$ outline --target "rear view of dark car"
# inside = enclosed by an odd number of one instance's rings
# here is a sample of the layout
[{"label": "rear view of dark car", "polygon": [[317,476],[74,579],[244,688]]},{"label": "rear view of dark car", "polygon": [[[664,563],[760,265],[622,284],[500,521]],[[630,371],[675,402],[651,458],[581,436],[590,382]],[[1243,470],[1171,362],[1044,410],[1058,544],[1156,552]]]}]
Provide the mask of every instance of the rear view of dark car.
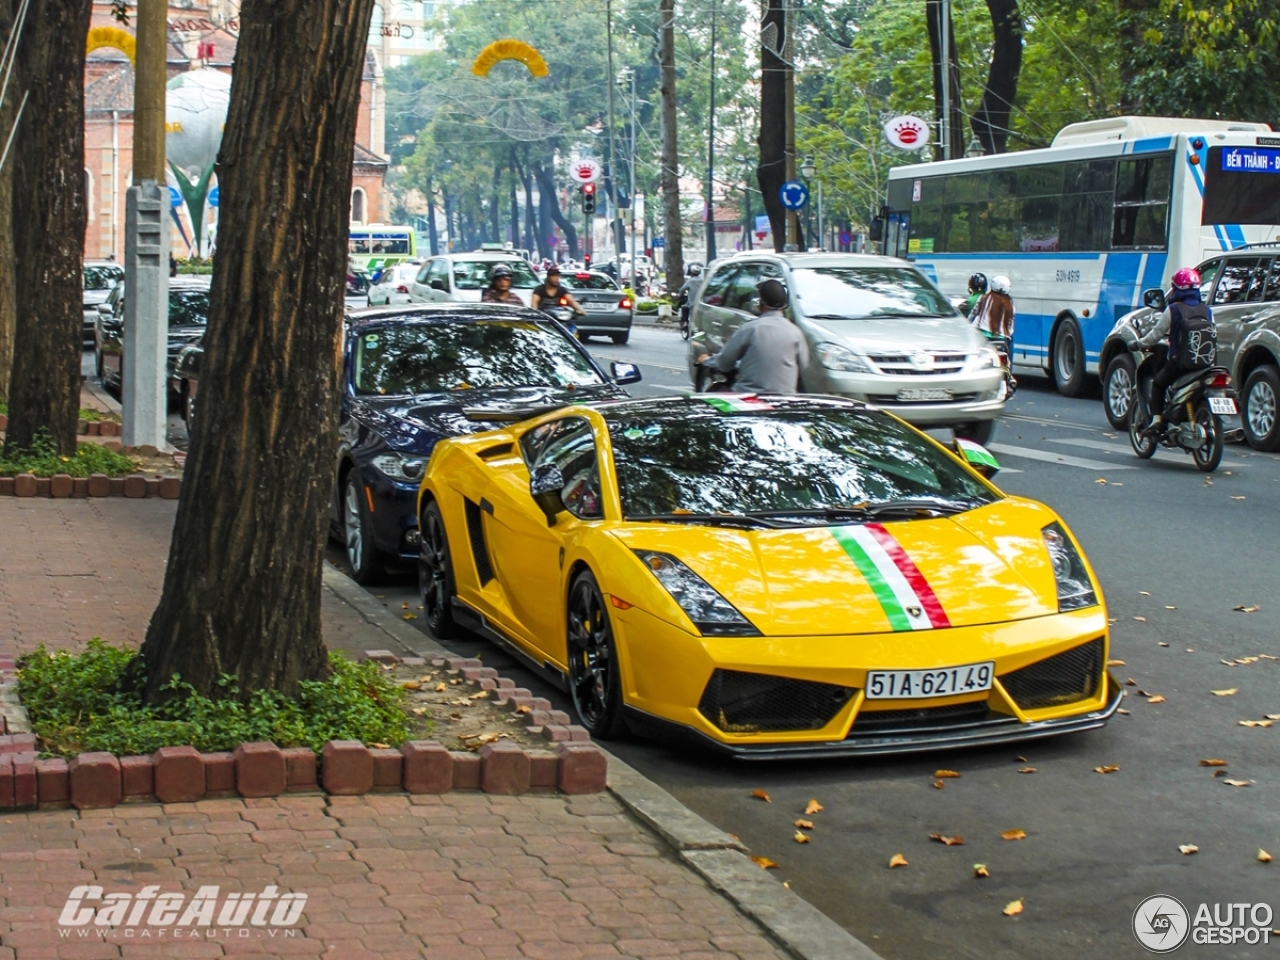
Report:
[{"label": "rear view of dark car", "polygon": [[606,274],[592,271],[562,275],[562,284],[571,290],[574,297],[587,314],[573,319],[579,339],[584,341],[593,335],[607,336],[616,344],[625,344],[628,340],[633,318],[634,304],[632,298]]},{"label": "rear view of dark car", "polygon": [[[202,336],[208,321],[210,276],[169,279],[168,344],[165,380],[172,384],[178,357],[182,349]],[[107,388],[119,392],[123,385],[125,283],[121,281],[109,294],[105,303],[100,306],[95,331],[97,373]]]},{"label": "rear view of dark car", "polygon": [[112,261],[85,261],[83,268],[83,326],[82,339],[84,348],[92,348],[95,343],[95,326],[98,314],[98,305],[105,303],[112,290],[124,280],[124,270],[119,264]]}]

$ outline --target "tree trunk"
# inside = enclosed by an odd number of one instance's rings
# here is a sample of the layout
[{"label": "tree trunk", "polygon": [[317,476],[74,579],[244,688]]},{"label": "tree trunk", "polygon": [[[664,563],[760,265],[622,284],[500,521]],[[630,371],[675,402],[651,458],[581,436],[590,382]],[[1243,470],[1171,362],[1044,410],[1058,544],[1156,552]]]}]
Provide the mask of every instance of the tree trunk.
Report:
[{"label": "tree trunk", "polygon": [[1004,153],[1007,147],[1011,109],[1016,93],[1021,64],[1023,27],[1021,14],[1016,0],[986,0],[993,26],[994,41],[986,86],[981,103],[972,120],[973,131],[987,154]]},{"label": "tree trunk", "polygon": [[683,229],[679,192],[679,168],[674,38],[675,0],[659,0],[661,128],[661,177],[660,188],[662,193],[664,228],[664,265],[669,296],[678,291],[684,282]]},{"label": "tree trunk", "polygon": [[779,191],[786,180],[787,125],[786,120],[786,83],[790,67],[779,55],[785,46],[785,0],[767,0],[761,23],[761,82],[758,181],[765,210],[770,222],[775,250],[781,252],[786,241],[786,211],[782,204]]},{"label": "tree trunk", "polygon": [[526,240],[525,246],[532,252],[536,252],[539,258],[548,258],[549,249],[544,232],[539,225],[538,208],[535,204],[533,189],[533,178],[527,167],[527,155],[525,164],[513,152],[513,169],[520,180],[525,194],[524,221]]},{"label": "tree trunk", "polygon": [[578,259],[578,234],[573,225],[560,210],[556,189],[549,173],[541,164],[533,164],[533,171],[542,192],[551,199],[547,208],[555,222],[560,228],[564,235],[569,248],[569,256],[573,259]]},{"label": "tree trunk", "polygon": [[500,186],[501,168],[495,164],[491,188],[491,201],[489,207],[489,212],[493,234],[493,242],[500,243],[504,240],[500,224]]},{"label": "tree trunk", "polygon": [[8,162],[13,167],[13,273],[24,281],[16,286],[14,343],[5,451],[10,454],[29,447],[45,430],[57,454],[74,455],[81,380],[82,298],[82,263],[86,222],[84,152],[84,96],[85,42],[92,4],[90,0],[32,0],[19,45],[11,92],[20,104],[23,93],[30,93]]},{"label": "tree trunk", "polygon": [[439,239],[436,221],[435,191],[430,174],[426,179],[425,200],[426,198],[429,242],[429,249],[432,256],[439,256]]},{"label": "tree trunk", "polygon": [[[0,403],[9,403],[9,379],[13,354],[13,343],[16,321],[16,288],[13,243],[13,228],[12,209],[13,157],[11,156],[0,171]],[[0,143],[7,139],[15,117],[15,100],[11,86],[10,94],[0,105]],[[17,0],[0,0],[0,36],[8,37],[13,27]]]},{"label": "tree trunk", "polygon": [[521,247],[521,223],[516,184],[516,178],[513,149],[512,163],[508,170],[510,215],[509,235],[514,247]]},{"label": "tree trunk", "polygon": [[446,229],[448,236],[448,248],[443,252],[450,252],[460,237],[460,228],[456,220],[456,206],[451,199],[447,189],[442,189],[442,204],[444,209]]},{"label": "tree trunk", "polygon": [[200,401],[161,597],[143,644],[149,701],[163,698],[162,686],[176,673],[203,694],[214,695],[222,674],[237,675],[243,699],[259,689],[294,694],[300,681],[322,676],[328,667],[320,620],[322,563],[334,480],[347,223],[358,93],[373,0],[244,0],[230,103],[218,168],[222,203]]},{"label": "tree trunk", "polygon": [[[949,69],[946,75],[949,83],[948,136],[951,159],[963,157],[966,148],[965,144],[958,57],[953,22],[948,19],[947,28]],[[943,97],[943,69],[941,63],[941,24],[944,9],[940,0],[926,0],[926,19],[931,53],[932,75],[935,111],[935,121],[939,121],[938,132],[941,128]],[[936,159],[943,159],[942,142],[938,139],[935,146]]]}]

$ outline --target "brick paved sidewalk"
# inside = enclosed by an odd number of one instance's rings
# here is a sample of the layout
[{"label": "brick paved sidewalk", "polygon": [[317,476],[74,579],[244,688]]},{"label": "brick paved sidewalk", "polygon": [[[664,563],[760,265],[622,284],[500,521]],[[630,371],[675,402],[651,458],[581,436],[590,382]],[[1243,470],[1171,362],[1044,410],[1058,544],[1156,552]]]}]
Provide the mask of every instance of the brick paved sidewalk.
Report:
[{"label": "brick paved sidewalk", "polygon": [[[137,804],[100,811],[48,810],[0,817],[0,960],[215,957],[242,954],[286,954],[346,960],[495,960],[499,958],[662,957],[751,960],[784,957],[756,926],[672,855],[670,849],[632,818],[612,795],[500,797],[452,792],[441,796],[373,795],[363,797],[289,796],[273,800],[211,800],[190,804]],[[157,500],[2,500],[0,504],[0,648],[23,653],[39,644],[75,650],[91,637],[138,644],[158,597],[175,504]],[[221,893],[261,893],[268,885],[309,896],[292,936],[273,926],[147,926],[116,928],[58,927],[64,903],[76,885],[97,885],[105,892],[195,894],[201,886],[218,885]],[[364,620],[325,590],[325,632],[331,648],[363,649]]]}]

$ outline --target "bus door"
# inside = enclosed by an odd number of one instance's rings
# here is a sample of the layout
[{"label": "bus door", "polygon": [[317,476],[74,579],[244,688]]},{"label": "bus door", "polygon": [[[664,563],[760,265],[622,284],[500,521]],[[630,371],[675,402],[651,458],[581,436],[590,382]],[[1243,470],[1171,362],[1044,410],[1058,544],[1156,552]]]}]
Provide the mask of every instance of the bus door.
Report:
[{"label": "bus door", "polygon": [[883,255],[907,259],[909,249],[910,215],[908,211],[898,211],[886,208],[881,213],[882,225],[882,247]]}]

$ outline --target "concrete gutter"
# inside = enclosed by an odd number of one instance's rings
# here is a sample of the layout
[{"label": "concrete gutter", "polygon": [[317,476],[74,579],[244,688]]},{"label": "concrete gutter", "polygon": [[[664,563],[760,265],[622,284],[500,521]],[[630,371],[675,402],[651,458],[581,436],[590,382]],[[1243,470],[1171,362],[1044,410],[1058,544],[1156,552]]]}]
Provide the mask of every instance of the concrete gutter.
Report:
[{"label": "concrete gutter", "polygon": [[[666,790],[608,751],[606,745],[596,742],[609,758],[608,789],[632,814],[665,841],[678,857],[760,926],[796,960],[881,960],[880,956],[794,892],[784,886],[750,859],[747,847],[679,802]],[[385,635],[396,648],[426,658],[456,654],[396,617],[330,562],[324,563],[323,586],[352,608],[373,628]]]}]

